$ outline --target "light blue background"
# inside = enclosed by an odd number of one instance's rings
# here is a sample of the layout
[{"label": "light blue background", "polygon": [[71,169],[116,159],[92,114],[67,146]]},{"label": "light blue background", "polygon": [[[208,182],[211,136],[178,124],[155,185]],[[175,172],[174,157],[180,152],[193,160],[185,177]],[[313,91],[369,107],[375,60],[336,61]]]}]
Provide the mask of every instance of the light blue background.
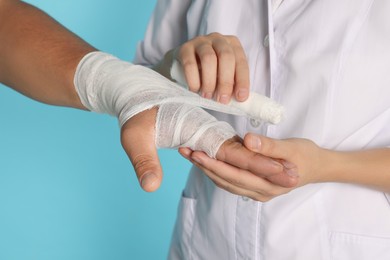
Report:
[{"label": "light blue background", "polygon": [[[165,174],[162,186],[158,192],[147,194],[140,189],[134,172],[119,142],[119,131],[116,120],[112,117],[65,108],[49,106],[30,100],[4,86],[0,86],[0,260],[24,259],[55,260],[144,259],[158,260],[166,258],[180,194],[185,182],[190,165],[174,151],[159,151]],[[157,0],[127,1],[113,0],[109,1],[87,0],[33,0],[27,1],[40,7],[67,27],[98,48],[127,60],[132,60],[137,42],[143,38],[146,25]]]}]

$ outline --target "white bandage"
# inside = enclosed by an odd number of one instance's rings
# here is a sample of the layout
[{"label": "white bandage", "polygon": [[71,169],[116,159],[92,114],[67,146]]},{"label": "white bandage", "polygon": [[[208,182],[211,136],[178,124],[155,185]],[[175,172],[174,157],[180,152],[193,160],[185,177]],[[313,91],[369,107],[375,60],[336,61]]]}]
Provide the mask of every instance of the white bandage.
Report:
[{"label": "white bandage", "polygon": [[[219,121],[199,107],[202,107],[232,114],[249,116],[248,112],[239,108],[221,104],[201,97],[197,94],[191,92],[148,68],[119,60],[115,57],[102,52],[93,52],[86,55],[80,62],[76,70],[74,82],[82,103],[87,108],[92,111],[111,114],[118,117],[121,127],[129,119],[139,113],[153,107],[159,107],[156,122],[156,146],[162,148],[176,148],[182,146],[189,147],[193,150],[202,150],[215,159],[217,151],[222,143],[235,135],[234,129],[225,122]],[[251,117],[256,119],[265,120],[262,113],[250,113]],[[256,96],[252,95],[251,102],[258,102]],[[253,107],[264,109],[261,104]],[[251,112],[252,106],[248,105],[247,103],[248,108]]]},{"label": "white bandage", "polygon": [[[267,97],[251,91],[247,100],[243,102],[238,102],[233,97],[228,105],[223,105],[212,100],[205,99],[201,99],[198,105],[208,109],[235,115],[241,116],[245,116],[260,121],[264,121],[270,123],[275,124],[279,123],[282,119],[284,110],[282,106],[271,99]],[[182,67],[178,61],[174,59],[170,72],[171,78],[184,87],[188,88],[185,78],[184,72]]]},{"label": "white bandage", "polygon": [[150,69],[119,60],[113,56],[100,52],[93,52],[86,55],[80,62],[76,70],[74,81],[75,86],[81,101],[85,107],[92,111],[111,114],[118,117],[121,126],[134,115],[153,107],[159,107],[156,120],[156,146],[162,148],[176,148],[181,146],[206,152],[209,156],[215,158],[217,152],[222,143],[236,134],[233,128],[227,122],[219,121],[199,107],[194,107],[191,101],[199,99],[196,94],[190,93],[193,98],[187,98],[187,90]]}]

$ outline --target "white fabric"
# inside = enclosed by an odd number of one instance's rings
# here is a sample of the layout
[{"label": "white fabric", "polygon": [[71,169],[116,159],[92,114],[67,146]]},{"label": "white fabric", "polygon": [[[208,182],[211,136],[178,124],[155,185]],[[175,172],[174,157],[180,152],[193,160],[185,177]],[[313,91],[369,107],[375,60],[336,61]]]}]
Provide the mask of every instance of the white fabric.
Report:
[{"label": "white fabric", "polygon": [[118,117],[121,126],[134,115],[153,107],[159,106],[156,121],[156,147],[165,148],[189,147],[194,150],[200,150],[215,158],[217,151],[224,141],[234,136],[235,132],[228,123],[217,120],[202,109],[190,105],[199,103],[197,95],[188,91],[148,68],[119,60],[115,57],[102,52],[93,52],[88,54],[80,61],[75,74],[75,85],[83,105],[91,111],[110,114]]},{"label": "white fabric", "polygon": [[[246,52],[250,68],[252,91],[271,97],[285,107],[285,119],[276,126],[255,125],[245,118],[213,113],[219,119],[227,120],[242,135],[249,131],[277,138],[300,137],[311,139],[322,147],[339,150],[355,150],[378,147],[390,147],[390,1],[380,0],[307,0],[283,1],[271,15],[268,11],[269,1],[248,0],[242,1],[210,0],[159,0],[144,40],[139,46],[136,58],[137,63],[148,65],[157,63],[167,51],[196,36],[214,32],[238,36]],[[333,259],[352,260],[390,260],[390,204],[383,192],[356,185],[330,183],[308,185],[266,203],[259,203],[236,196],[217,188],[200,170],[193,167],[181,201],[169,259],[201,259],[328,260]],[[264,39],[269,34],[269,48],[263,45]]]},{"label": "white fabric", "polygon": [[[243,102],[239,102],[232,98],[227,106],[221,106],[221,104],[209,99],[198,99],[202,101],[201,106],[208,109],[234,115],[244,116],[260,121],[262,121],[274,124],[278,124],[282,119],[284,110],[282,106],[271,99],[263,95],[261,95],[255,92],[250,92],[247,100]],[[184,87],[188,89],[187,83],[185,79],[184,71],[182,67],[178,61],[174,59],[170,72],[171,78]]]}]

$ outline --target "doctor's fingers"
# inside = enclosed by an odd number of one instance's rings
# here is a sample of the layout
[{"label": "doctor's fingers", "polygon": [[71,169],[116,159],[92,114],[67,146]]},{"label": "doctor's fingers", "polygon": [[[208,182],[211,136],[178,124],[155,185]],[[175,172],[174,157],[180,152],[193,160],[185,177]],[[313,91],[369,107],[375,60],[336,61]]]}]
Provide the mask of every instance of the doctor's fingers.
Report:
[{"label": "doctor's fingers", "polygon": [[216,158],[229,164],[244,170],[246,170],[258,176],[266,179],[270,181],[274,184],[285,187],[295,187],[298,183],[298,176],[290,174],[290,172],[285,170],[284,165],[280,162],[269,157],[263,155],[256,152],[251,151],[242,144],[242,140],[238,137],[234,137],[224,142],[218,151]]},{"label": "doctor's fingers", "polygon": [[161,183],[163,174],[155,143],[155,123],[157,111],[157,107],[140,113],[130,119],[122,126],[121,133],[121,143],[133,166],[140,184],[145,191],[151,192],[157,190]]},{"label": "doctor's fingers", "polygon": [[223,162],[211,158],[202,152],[193,152],[191,156],[192,162],[204,172],[217,186],[234,194],[248,197],[254,200],[265,202],[275,197],[289,192],[291,189],[272,184],[272,183],[245,170],[242,170]]},{"label": "doctor's fingers", "polygon": [[182,45],[176,55],[183,67],[188,85],[191,91],[200,91],[203,97],[210,98],[214,96],[216,100],[222,103],[228,103],[234,90],[237,100],[243,101],[248,97],[249,91],[249,69],[244,51],[238,39],[233,36],[225,36],[218,33],[213,33],[206,36],[199,36],[188,42]]},{"label": "doctor's fingers", "polygon": [[244,50],[239,39],[235,36],[226,36],[231,45],[233,49],[235,56],[235,67],[234,92],[235,96],[238,101],[245,101],[249,96],[250,81],[249,74],[249,67],[246,55]]}]

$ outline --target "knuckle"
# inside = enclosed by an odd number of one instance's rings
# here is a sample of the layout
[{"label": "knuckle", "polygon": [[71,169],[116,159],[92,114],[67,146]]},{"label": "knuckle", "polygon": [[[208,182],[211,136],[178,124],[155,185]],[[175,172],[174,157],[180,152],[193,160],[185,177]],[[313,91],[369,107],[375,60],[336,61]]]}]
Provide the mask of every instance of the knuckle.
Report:
[{"label": "knuckle", "polygon": [[207,37],[204,35],[199,35],[193,38],[189,41],[188,41],[181,46],[185,46],[183,45],[192,46],[190,47],[195,46],[198,44],[202,42],[207,41]]},{"label": "knuckle", "polygon": [[[243,149],[245,149],[242,143],[242,140],[237,136],[233,136],[235,137],[229,139],[224,142],[218,151],[217,156],[218,160],[225,161],[230,160],[232,154],[240,153]],[[243,160],[243,162],[246,162],[246,160]]]},{"label": "knuckle", "polygon": [[233,50],[230,48],[223,48],[217,51],[219,52],[217,53],[219,58],[223,60],[231,61],[231,62],[235,61],[235,58]]},{"label": "knuckle", "polygon": [[267,202],[272,199],[272,196],[267,195],[262,193],[258,193],[253,196],[251,198],[254,200],[262,202]]},{"label": "knuckle", "polygon": [[141,154],[136,156],[132,159],[132,163],[134,168],[137,173],[143,173],[154,168],[156,165],[155,161],[153,159],[150,155],[145,154]]},{"label": "knuckle", "polygon": [[230,81],[226,80],[223,80],[219,79],[218,82],[218,87],[221,92],[224,92],[221,94],[227,94],[227,92],[232,92],[234,83]]},{"label": "knuckle", "polygon": [[275,152],[276,148],[276,143],[271,139],[270,138],[267,142],[267,143],[264,148],[265,148],[265,150],[272,154]]},{"label": "knuckle", "polygon": [[279,189],[275,187],[267,187],[265,190],[264,188],[262,192],[265,196],[274,197],[280,194],[281,193]]},{"label": "knuckle", "polygon": [[214,92],[214,91],[216,87],[215,81],[211,78],[203,77],[202,80],[201,86],[202,90],[204,90],[206,92]]},{"label": "knuckle", "polygon": [[261,196],[263,197],[259,198],[259,201],[263,202],[267,202],[271,200],[271,197],[265,196]]},{"label": "knuckle", "polygon": [[229,41],[229,42],[233,44],[238,44],[236,43],[240,44],[240,42],[237,36],[233,35],[227,35],[226,37]]},{"label": "knuckle", "polygon": [[265,194],[265,196],[270,197],[274,197],[278,195],[278,194],[275,190],[271,189],[269,190],[268,190],[264,192]]},{"label": "knuckle", "polygon": [[189,41],[185,43],[181,45],[181,46],[178,51],[179,56],[183,56],[184,53],[188,50],[193,48],[193,41]]},{"label": "knuckle", "polygon": [[183,59],[181,62],[182,66],[184,70],[187,70],[197,67],[197,62],[193,59]]},{"label": "knuckle", "polygon": [[256,168],[256,174],[260,176],[264,176],[263,174],[259,175],[259,174],[263,172],[258,170],[258,169],[262,169],[262,162],[264,161],[264,157],[260,154],[250,151],[249,156],[248,154],[248,159],[245,166],[248,168],[246,169],[255,170]]},{"label": "knuckle", "polygon": [[213,32],[207,35],[208,36],[212,38],[217,38],[222,37],[222,34],[221,34],[217,32]]},{"label": "knuckle", "polygon": [[196,37],[193,39],[199,42],[208,41],[207,39],[209,38],[207,36],[209,35],[200,35]]},{"label": "knuckle", "polygon": [[242,195],[242,196],[250,199],[254,201],[265,202],[267,201],[267,198],[263,195],[259,193],[253,192],[246,192],[240,195]]},{"label": "knuckle", "polygon": [[239,41],[238,37],[235,35],[226,35],[226,37],[230,40],[235,41]]},{"label": "knuckle", "polygon": [[240,138],[236,136],[235,138],[231,139],[230,140],[228,144],[232,150],[236,151],[240,151],[244,147],[241,141],[237,138]]},{"label": "knuckle", "polygon": [[242,186],[243,182],[242,182],[241,178],[237,178],[233,179],[227,180],[229,183],[235,186],[239,186],[238,187]]},{"label": "knuckle", "polygon": [[214,51],[208,50],[203,52],[199,55],[202,62],[206,63],[210,63],[215,62],[217,61],[217,57]]},{"label": "knuckle", "polygon": [[262,163],[266,162],[266,163],[270,161],[271,159],[261,154],[254,152],[251,151],[251,158],[253,162],[262,162]]}]

